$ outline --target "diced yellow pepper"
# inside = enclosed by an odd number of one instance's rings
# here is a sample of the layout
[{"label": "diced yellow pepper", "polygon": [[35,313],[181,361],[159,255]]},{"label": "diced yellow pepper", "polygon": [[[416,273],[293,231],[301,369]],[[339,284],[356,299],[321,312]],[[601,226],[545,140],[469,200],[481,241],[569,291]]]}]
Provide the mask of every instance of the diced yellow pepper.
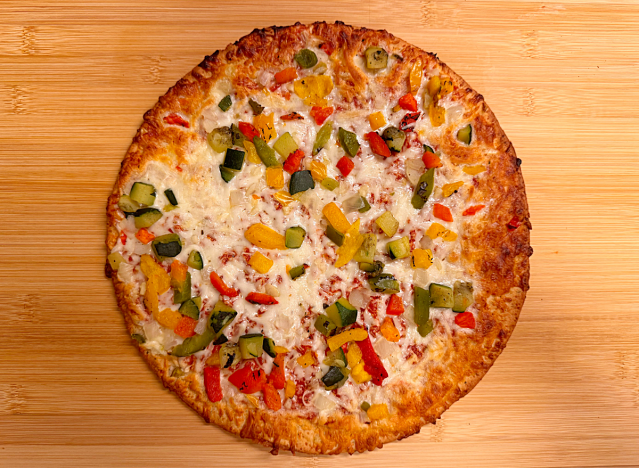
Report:
[{"label": "diced yellow pepper", "polygon": [[361,384],[371,380],[372,376],[364,370],[364,362],[362,361],[352,368],[351,374],[350,374],[353,379],[356,383]]},{"label": "diced yellow pepper", "polygon": [[245,232],[245,238],[255,245],[262,248],[269,249],[277,249],[284,250],[286,249],[285,242],[285,237],[264,224],[258,223],[250,226]]},{"label": "diced yellow pepper", "polygon": [[453,91],[453,85],[451,80],[446,79],[442,81],[441,82],[441,86],[440,90],[438,94],[438,98],[441,98],[445,96]]},{"label": "diced yellow pepper", "polygon": [[327,177],[327,169],[326,165],[322,162],[314,160],[312,160],[310,164],[310,168],[312,177],[315,181],[321,182],[323,180]]},{"label": "diced yellow pepper", "polygon": [[347,218],[338,206],[332,201],[323,208],[322,212],[334,229],[335,228],[340,233],[344,234],[350,229],[351,225]]},{"label": "diced yellow pepper", "polygon": [[159,302],[157,290],[155,285],[150,281],[147,285],[146,290],[144,296],[144,302],[147,309],[153,313],[157,313],[159,309]]},{"label": "diced yellow pepper", "polygon": [[220,364],[220,353],[218,352],[214,352],[204,363],[208,366],[219,366]]},{"label": "diced yellow pepper", "polygon": [[289,352],[290,351],[286,348],[281,346],[276,346],[272,349],[278,354],[285,354]]},{"label": "diced yellow pepper", "polygon": [[386,211],[380,216],[374,221],[388,237],[393,237],[397,231],[399,223],[394,217],[390,211]]},{"label": "diced yellow pepper", "polygon": [[421,58],[418,57],[415,62],[413,66],[409,75],[409,79],[410,91],[413,95],[417,94],[421,85],[422,78],[423,72],[423,66]]},{"label": "diced yellow pepper", "polygon": [[269,187],[277,189],[280,189],[284,187],[284,183],[283,168],[279,166],[266,167],[266,182]]},{"label": "diced yellow pepper", "polygon": [[341,333],[332,337],[327,340],[327,343],[332,352],[339,348],[344,344],[350,341],[363,341],[368,337],[368,333],[365,329],[361,328],[354,328]]},{"label": "diced yellow pepper", "polygon": [[315,105],[319,106],[323,106],[327,104],[325,97],[329,95],[333,88],[333,82],[331,76],[327,75],[311,75],[295,81],[294,84],[294,90],[297,96],[304,100],[304,104],[311,106]]},{"label": "diced yellow pepper", "polygon": [[386,404],[375,404],[371,405],[367,412],[368,417],[373,421],[388,418],[390,415]]},{"label": "diced yellow pepper", "polygon": [[140,267],[145,276],[148,278],[154,275],[168,275],[164,269],[157,263],[151,255],[143,254],[141,257]]},{"label": "diced yellow pepper", "polygon": [[261,135],[263,139],[267,142],[276,137],[277,133],[274,127],[274,113],[267,115],[263,113],[254,117],[254,125]]},{"label": "diced yellow pepper", "polygon": [[337,259],[335,263],[335,268],[339,268],[351,261],[361,246],[364,240],[364,236],[359,233],[360,220],[358,219],[348,230],[345,235],[343,243],[337,250]]},{"label": "diced yellow pepper", "polygon": [[400,105],[399,104],[395,106],[392,109],[393,112],[398,112],[402,109]]},{"label": "diced yellow pepper", "polygon": [[433,255],[431,249],[413,249],[412,264],[412,268],[419,268],[428,269],[432,266],[433,260]]},{"label": "diced yellow pepper", "polygon": [[442,225],[435,222],[431,224],[426,233],[433,241],[439,237],[440,237],[445,241],[449,241],[449,242],[453,241],[457,239],[457,234],[447,229]]},{"label": "diced yellow pepper", "polygon": [[371,128],[374,131],[382,127],[387,123],[383,114],[381,111],[379,111],[369,115],[369,120]]},{"label": "diced yellow pepper", "polygon": [[431,98],[434,98],[441,88],[441,81],[439,76],[434,76],[429,79],[429,80],[427,84],[427,91]]},{"label": "diced yellow pepper", "polygon": [[289,205],[296,200],[287,192],[282,191],[275,193],[273,196],[281,205],[285,207]]},{"label": "diced yellow pepper", "polygon": [[285,397],[289,399],[293,397],[295,395],[296,387],[295,383],[291,380],[287,380],[286,382],[285,393]]},{"label": "diced yellow pepper", "polygon": [[431,101],[429,105],[428,110],[429,115],[432,126],[437,127],[445,123],[446,111],[443,107],[438,106],[435,101]]},{"label": "diced yellow pepper", "polygon": [[348,350],[346,355],[348,366],[352,369],[361,362],[362,358],[362,353],[359,347],[356,343],[349,344]]},{"label": "diced yellow pepper", "polygon": [[486,171],[486,167],[482,165],[478,165],[476,166],[467,166],[462,169],[463,171],[464,172],[470,175],[476,175],[485,171]]},{"label": "diced yellow pepper", "polygon": [[259,252],[255,252],[252,256],[249,261],[249,265],[250,265],[258,272],[262,274],[266,274],[270,270],[273,265],[273,261]]},{"label": "diced yellow pepper", "polygon": [[315,363],[315,359],[311,351],[309,349],[304,355],[297,358],[297,363],[304,368],[306,368]]},{"label": "diced yellow pepper", "polygon": [[386,316],[381,326],[380,327],[380,331],[383,336],[387,340],[391,342],[398,342],[400,338],[400,334],[398,330],[394,324],[393,320],[390,316]]},{"label": "diced yellow pepper", "polygon": [[166,274],[153,274],[147,281],[147,289],[152,285],[153,289],[158,294],[162,294],[168,291],[170,284],[171,280],[169,275],[165,273]]},{"label": "diced yellow pepper", "polygon": [[251,395],[245,394],[246,399],[255,407],[259,407],[259,401],[255,396]]},{"label": "diced yellow pepper", "polygon": [[464,181],[459,181],[453,183],[445,184],[442,188],[442,192],[444,197],[448,197],[457,192],[459,188],[463,186],[464,185]]},{"label": "diced yellow pepper", "polygon": [[182,316],[179,312],[169,308],[166,308],[162,310],[157,312],[153,311],[153,316],[160,325],[164,327],[172,330],[176,327]]},{"label": "diced yellow pepper", "polygon": [[452,242],[456,240],[458,236],[457,233],[454,232],[447,229],[441,235],[441,236],[443,240],[448,242]]},{"label": "diced yellow pepper", "polygon": [[252,163],[257,164],[262,164],[262,162],[258,155],[255,147],[253,143],[247,140],[246,139],[243,143],[245,150],[246,148],[247,156],[247,160]]}]

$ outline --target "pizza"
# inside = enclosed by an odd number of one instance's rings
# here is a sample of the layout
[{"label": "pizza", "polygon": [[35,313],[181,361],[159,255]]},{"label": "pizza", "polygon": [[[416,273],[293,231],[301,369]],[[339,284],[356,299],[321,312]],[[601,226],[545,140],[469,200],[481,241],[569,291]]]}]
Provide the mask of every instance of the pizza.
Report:
[{"label": "pizza", "polygon": [[531,228],[519,158],[484,99],[435,56],[385,32],[352,27],[338,22],[260,29],[204,59],[149,109],[124,159],[108,207],[106,275],[111,278],[132,342],[162,382],[202,417],[228,431],[271,448],[320,454],[365,451],[419,432],[477,384],[504,348],[515,326],[528,289]]}]

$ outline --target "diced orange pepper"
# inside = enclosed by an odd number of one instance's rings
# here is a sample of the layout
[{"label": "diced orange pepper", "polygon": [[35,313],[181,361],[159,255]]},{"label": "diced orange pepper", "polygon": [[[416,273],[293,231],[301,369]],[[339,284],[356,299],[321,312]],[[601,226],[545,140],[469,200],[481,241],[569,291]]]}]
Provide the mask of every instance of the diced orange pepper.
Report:
[{"label": "diced orange pepper", "polygon": [[347,218],[338,206],[332,201],[323,208],[322,212],[327,219],[333,227],[339,232],[345,234],[351,226],[351,225]]},{"label": "diced orange pepper", "polygon": [[433,209],[433,213],[435,217],[443,220],[448,222],[452,222],[453,221],[453,217],[451,212],[449,208],[441,204],[437,203],[435,203]]},{"label": "diced orange pepper", "polygon": [[281,84],[292,81],[298,76],[295,68],[291,67],[283,70],[275,74],[274,78],[277,83]]},{"label": "diced orange pepper", "polygon": [[398,342],[400,338],[400,334],[393,321],[391,317],[387,316],[384,320],[380,328],[380,332],[388,341],[393,342]]},{"label": "diced orange pepper", "polygon": [[178,260],[174,260],[171,265],[171,278],[176,282],[180,283],[185,282],[188,270],[188,266]]},{"label": "diced orange pepper", "polygon": [[139,240],[144,244],[147,244],[155,239],[155,236],[151,233],[145,228],[141,228],[136,234],[135,237]]},{"label": "diced orange pepper", "polygon": [[190,317],[184,316],[179,320],[174,330],[175,333],[184,338],[187,338],[195,335],[195,328],[198,322]]}]

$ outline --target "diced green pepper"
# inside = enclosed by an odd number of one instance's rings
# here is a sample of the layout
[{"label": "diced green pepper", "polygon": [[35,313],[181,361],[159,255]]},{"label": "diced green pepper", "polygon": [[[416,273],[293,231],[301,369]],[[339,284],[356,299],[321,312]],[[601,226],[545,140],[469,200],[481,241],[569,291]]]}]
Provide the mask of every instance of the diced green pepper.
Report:
[{"label": "diced green pepper", "polygon": [[405,258],[409,256],[411,251],[408,237],[404,236],[404,237],[388,243],[388,249],[391,259],[398,259]]},{"label": "diced green pepper", "polygon": [[215,334],[209,330],[205,330],[202,334],[187,338],[179,345],[175,346],[171,352],[171,356],[183,357],[188,356],[204,349],[215,339]]},{"label": "diced green pepper", "polygon": [[454,296],[452,288],[441,284],[431,283],[429,287],[430,297],[430,305],[433,307],[452,308],[454,304]]},{"label": "diced green pepper", "polygon": [[334,190],[339,186],[339,182],[332,178],[328,178],[323,179],[321,183],[321,186],[326,189],[330,191]]},{"label": "diced green pepper", "polygon": [[369,233],[364,235],[364,240],[361,245],[359,249],[355,255],[353,259],[358,262],[367,263],[371,263],[374,261],[374,257],[376,253],[377,243],[377,237],[375,234]]},{"label": "diced green pepper", "polygon": [[173,303],[175,304],[182,303],[189,300],[191,297],[191,291],[192,287],[191,280],[191,273],[187,271],[185,280],[181,282],[176,282],[172,280],[173,292]]},{"label": "diced green pepper", "polygon": [[365,51],[366,63],[366,67],[370,70],[381,69],[386,68],[388,60],[388,53],[384,49],[377,47],[370,47]]},{"label": "diced green pepper", "polygon": [[311,189],[315,189],[315,183],[312,177],[310,170],[300,170],[302,171],[297,171],[292,174],[289,183],[289,192],[291,195]]},{"label": "diced green pepper", "polygon": [[178,234],[173,233],[157,237],[152,242],[152,249],[157,258],[162,262],[167,257],[175,257],[182,251],[182,242]]},{"label": "diced green pepper", "polygon": [[186,263],[190,267],[197,270],[202,270],[203,266],[203,260],[202,256],[200,252],[196,250],[194,250],[190,252]]},{"label": "diced green pepper", "polygon": [[263,112],[264,108],[264,107],[257,102],[252,99],[249,99],[249,104],[251,108],[253,111],[254,115],[259,115]]},{"label": "diced green pepper", "polygon": [[150,227],[156,222],[162,218],[162,212],[159,210],[154,208],[150,208],[142,208],[137,210],[134,215],[135,221],[135,226],[137,229],[146,228]]},{"label": "diced green pepper", "polygon": [[454,303],[452,309],[455,312],[463,312],[474,302],[473,295],[473,288],[472,283],[466,282],[456,281],[454,284],[454,288],[453,292],[454,298]]},{"label": "diced green pepper", "polygon": [[330,138],[332,131],[332,123],[329,121],[324,124],[320,129],[317,134],[314,144],[312,152],[313,155],[317,155],[322,148],[326,145]]},{"label": "diced green pepper", "polygon": [[218,104],[218,107],[224,112],[228,111],[232,105],[232,101],[230,95],[227,95],[223,98],[222,98]]},{"label": "diced green pepper", "polygon": [[295,152],[298,148],[297,144],[288,131],[278,138],[278,140],[274,143],[273,148],[276,151],[284,158],[287,158],[291,153]]},{"label": "diced green pepper", "polygon": [[275,155],[275,151],[260,137],[254,137],[253,142],[257,151],[258,155],[262,161],[267,167],[271,167],[280,165],[279,161]]},{"label": "diced green pepper", "polygon": [[354,157],[357,153],[359,149],[360,145],[358,141],[355,133],[348,131],[341,127],[340,126],[338,133],[338,138],[340,142],[341,146],[350,157]]},{"label": "diced green pepper", "polygon": [[[183,315],[187,316],[194,319],[198,321],[200,312],[199,308],[193,299],[188,299],[182,303],[178,311]],[[189,293],[190,296],[190,290]]]},{"label": "diced green pepper", "polygon": [[299,64],[301,68],[306,69],[314,67],[317,63],[318,59],[315,53],[308,49],[301,49],[294,57],[295,61]]},{"label": "diced green pepper", "polygon": [[263,342],[264,336],[261,334],[257,334],[247,334],[239,337],[239,344],[241,355],[243,359],[250,359],[257,358],[261,357],[263,350]]},{"label": "diced green pepper", "polygon": [[150,206],[153,205],[156,197],[156,193],[154,185],[149,184],[140,182],[135,182],[132,187],[129,195],[132,200],[146,206]]},{"label": "diced green pepper", "polygon": [[397,294],[400,290],[399,283],[392,274],[382,273],[375,277],[369,277],[368,281],[370,286],[372,290],[376,292],[380,292],[386,294]]},{"label": "diced green pepper", "polygon": [[334,229],[330,223],[327,226],[326,230],[326,234],[329,239],[334,243],[339,246],[343,244],[345,235]]},{"label": "diced green pepper", "polygon": [[290,249],[295,249],[300,248],[306,236],[306,231],[302,227],[296,226],[287,229],[285,233],[285,246]]},{"label": "diced green pepper", "polygon": [[370,210],[371,208],[371,206],[366,198],[367,197],[362,197],[362,199],[364,203],[364,207],[363,207],[358,210],[360,213],[364,213]]},{"label": "diced green pepper", "polygon": [[432,193],[434,186],[434,173],[435,169],[431,168],[426,171],[420,178],[415,188],[414,194],[411,201],[412,205],[415,209],[422,209],[428,199]]},{"label": "diced green pepper", "polygon": [[427,335],[433,331],[434,327],[432,320],[428,320],[425,324],[419,325],[417,328],[418,332],[422,337],[426,337]]},{"label": "diced green pepper", "polygon": [[415,286],[414,291],[414,320],[417,326],[421,326],[425,325],[429,321],[430,315],[430,295],[429,291],[423,288]]}]

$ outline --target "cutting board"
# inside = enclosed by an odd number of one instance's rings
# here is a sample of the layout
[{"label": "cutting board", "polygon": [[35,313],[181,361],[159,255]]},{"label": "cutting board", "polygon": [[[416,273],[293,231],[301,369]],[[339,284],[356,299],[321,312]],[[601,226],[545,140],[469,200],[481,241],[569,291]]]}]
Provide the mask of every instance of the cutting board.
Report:
[{"label": "cutting board", "polygon": [[[639,462],[639,160],[636,148],[639,129],[639,3],[571,0],[564,3],[489,0],[449,1],[223,1],[2,1],[0,16],[0,467],[170,466],[313,467],[326,463],[359,467],[552,467],[637,466]],[[206,424],[160,384],[131,346],[109,282],[104,276],[105,204],[124,154],[145,111],[203,57],[259,27],[317,20],[340,21],[371,28],[383,28],[437,55],[484,95],[521,157],[533,224],[530,291],[518,325],[505,351],[477,388],[419,434],[370,453],[331,459],[283,453],[274,458],[266,449]]]}]

